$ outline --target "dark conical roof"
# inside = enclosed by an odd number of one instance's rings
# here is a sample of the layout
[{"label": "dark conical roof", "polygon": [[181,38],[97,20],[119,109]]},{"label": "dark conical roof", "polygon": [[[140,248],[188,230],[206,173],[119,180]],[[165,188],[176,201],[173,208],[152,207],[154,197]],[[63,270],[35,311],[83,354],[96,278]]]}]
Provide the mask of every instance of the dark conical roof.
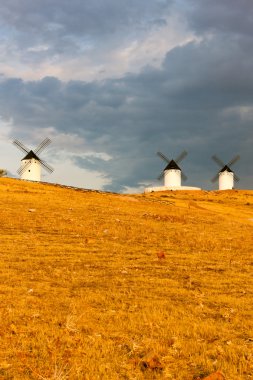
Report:
[{"label": "dark conical roof", "polygon": [[36,159],[36,160],[40,161],[39,157],[31,150],[22,160]]},{"label": "dark conical roof", "polygon": [[233,173],[233,171],[226,165],[220,170],[220,174],[221,172],[225,172],[225,171]]},{"label": "dark conical roof", "polygon": [[171,160],[167,166],[166,166],[164,170],[170,170],[172,169],[177,170],[181,170],[180,168],[174,160]]}]

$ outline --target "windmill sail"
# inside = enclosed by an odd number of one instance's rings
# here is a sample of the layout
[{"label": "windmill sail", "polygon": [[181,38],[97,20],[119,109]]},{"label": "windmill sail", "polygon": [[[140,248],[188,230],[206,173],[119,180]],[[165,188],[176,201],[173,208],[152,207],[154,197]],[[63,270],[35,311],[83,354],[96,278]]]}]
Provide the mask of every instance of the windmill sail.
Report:
[{"label": "windmill sail", "polygon": [[15,139],[13,142],[14,145],[24,153],[28,153],[29,151],[29,149],[23,144],[19,141]]},{"label": "windmill sail", "polygon": [[46,139],[42,141],[42,142],[34,151],[35,154],[38,154],[42,152],[51,142],[52,141],[48,138],[46,138]]}]

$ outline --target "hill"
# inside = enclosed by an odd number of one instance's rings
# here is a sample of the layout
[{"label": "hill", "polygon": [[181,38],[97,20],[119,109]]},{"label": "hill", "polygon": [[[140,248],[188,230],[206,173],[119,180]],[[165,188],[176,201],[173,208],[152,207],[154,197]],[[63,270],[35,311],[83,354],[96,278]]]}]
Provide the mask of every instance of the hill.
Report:
[{"label": "hill", "polygon": [[227,380],[253,379],[253,344],[252,307],[253,281],[252,277],[253,195],[253,191],[193,192],[174,192],[128,195],[69,189],[58,186],[0,178],[0,235],[1,239],[0,260],[1,283],[0,380],[57,379],[93,380],[100,379],[157,379],[186,380],[201,379],[220,368]]}]

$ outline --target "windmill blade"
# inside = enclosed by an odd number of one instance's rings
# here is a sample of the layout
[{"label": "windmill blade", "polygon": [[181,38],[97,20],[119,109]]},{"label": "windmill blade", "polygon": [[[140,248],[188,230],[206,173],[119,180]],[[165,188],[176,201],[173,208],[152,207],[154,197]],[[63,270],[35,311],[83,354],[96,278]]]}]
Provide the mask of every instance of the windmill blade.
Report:
[{"label": "windmill blade", "polygon": [[229,167],[236,163],[240,158],[240,155],[235,156],[231,161],[230,159],[230,162],[226,165]]},{"label": "windmill blade", "polygon": [[237,182],[241,181],[240,180],[240,178],[236,175],[234,173],[234,180]]},{"label": "windmill blade", "polygon": [[223,167],[226,165],[221,161],[223,160],[221,160],[215,155],[213,155],[212,158],[218,165],[218,166]]},{"label": "windmill blade", "polygon": [[52,173],[54,170],[51,166],[44,161],[42,160],[40,160],[40,162],[44,169],[50,173]]},{"label": "windmill blade", "polygon": [[164,172],[163,170],[157,178],[159,181],[163,179],[162,178],[164,177]]},{"label": "windmill blade", "polygon": [[212,183],[216,182],[218,180],[219,176],[219,171],[211,180]]},{"label": "windmill blade", "polygon": [[157,152],[157,155],[161,158],[167,163],[171,162],[170,161],[170,159],[166,157],[163,153],[159,152]]},{"label": "windmill blade", "polygon": [[34,151],[35,154],[39,154],[43,150],[51,143],[51,140],[49,138],[45,138],[47,139],[44,139],[41,143]]},{"label": "windmill blade", "polygon": [[27,170],[32,163],[32,161],[28,161],[25,165],[20,167],[17,171],[17,172],[20,176],[25,170]]},{"label": "windmill blade", "polygon": [[184,182],[185,181],[188,179],[186,175],[181,171],[181,176]]},{"label": "windmill blade", "polygon": [[30,150],[23,144],[18,140],[16,138],[12,143],[19,149],[24,153],[27,153],[25,154],[29,153]]},{"label": "windmill blade", "polygon": [[177,158],[175,161],[177,164],[180,162],[187,156],[188,152],[184,150]]}]

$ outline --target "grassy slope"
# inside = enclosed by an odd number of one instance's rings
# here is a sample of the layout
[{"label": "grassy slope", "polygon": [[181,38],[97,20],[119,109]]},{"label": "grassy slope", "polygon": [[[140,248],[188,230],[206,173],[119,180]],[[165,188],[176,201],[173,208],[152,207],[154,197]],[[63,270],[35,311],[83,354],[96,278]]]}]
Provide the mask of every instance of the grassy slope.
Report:
[{"label": "grassy slope", "polygon": [[[229,380],[253,379],[252,277],[253,225],[253,191],[201,192],[174,192],[129,196],[78,191],[51,186],[2,178],[0,182],[0,239],[0,271],[1,275],[0,296],[0,379],[59,379],[95,380],[100,379],[156,379],[189,380],[200,378],[220,368]],[[166,258],[159,260],[156,254],[162,250]]]}]

